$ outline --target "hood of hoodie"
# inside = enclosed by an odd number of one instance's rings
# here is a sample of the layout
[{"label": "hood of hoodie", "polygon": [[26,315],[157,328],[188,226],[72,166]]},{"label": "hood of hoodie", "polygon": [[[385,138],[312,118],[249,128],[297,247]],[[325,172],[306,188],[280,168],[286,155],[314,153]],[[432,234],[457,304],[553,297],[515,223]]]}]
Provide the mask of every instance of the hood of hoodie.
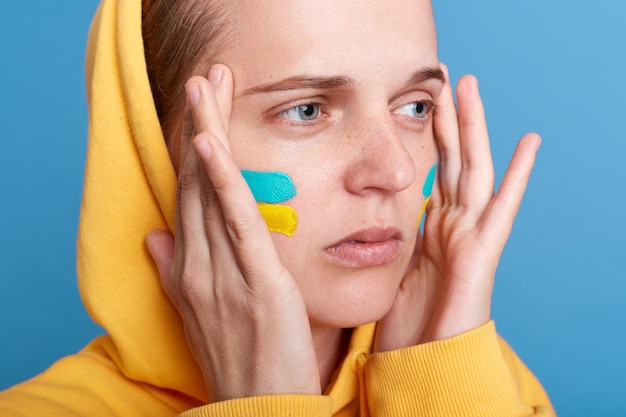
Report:
[{"label": "hood of hoodie", "polygon": [[160,287],[158,274],[144,243],[145,234],[152,229],[173,230],[175,209],[176,177],[167,151],[152,97],[144,56],[142,33],[142,0],[104,0],[96,13],[89,35],[86,63],[86,85],[89,109],[89,133],[83,196],[78,237],[78,266],[79,288],[85,306],[94,320],[106,329],[115,347],[108,352],[127,377],[164,387],[181,390],[198,398],[206,398],[202,376],[187,348],[181,320]]},{"label": "hood of hoodie", "polygon": [[[183,393],[204,402],[208,401],[203,377],[187,346],[181,319],[161,289],[157,270],[145,246],[144,237],[152,229],[173,230],[176,199],[176,176],[170,161],[152,97],[145,61],[142,33],[142,0],[103,0],[94,18],[89,36],[86,63],[86,82],[89,110],[89,134],[84,189],[78,238],[78,272],[80,293],[88,312],[96,322],[106,329],[108,335],[102,347],[127,378]],[[375,327],[371,325],[354,330],[346,360],[339,366],[328,394],[333,396],[334,409],[340,408],[355,398],[358,392],[358,382],[352,353],[370,349]]]}]

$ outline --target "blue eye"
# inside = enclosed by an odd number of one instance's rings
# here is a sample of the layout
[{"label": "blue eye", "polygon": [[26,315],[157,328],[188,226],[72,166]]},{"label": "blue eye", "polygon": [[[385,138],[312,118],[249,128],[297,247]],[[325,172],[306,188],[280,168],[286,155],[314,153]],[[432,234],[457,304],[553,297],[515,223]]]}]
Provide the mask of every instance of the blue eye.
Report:
[{"label": "blue eye", "polygon": [[298,121],[312,121],[318,118],[320,114],[320,107],[318,104],[310,103],[308,104],[300,105],[283,111],[280,115],[287,118]]},{"label": "blue eye", "polygon": [[403,105],[394,113],[406,115],[418,119],[425,119],[429,114],[431,107],[429,103],[425,102],[414,102]]}]

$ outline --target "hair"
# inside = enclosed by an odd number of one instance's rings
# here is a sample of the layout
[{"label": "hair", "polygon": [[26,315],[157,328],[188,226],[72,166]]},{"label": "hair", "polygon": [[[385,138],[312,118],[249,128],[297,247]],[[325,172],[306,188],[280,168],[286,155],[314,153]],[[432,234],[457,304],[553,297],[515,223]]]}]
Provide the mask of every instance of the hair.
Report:
[{"label": "hair", "polygon": [[225,45],[230,37],[226,28],[228,21],[227,8],[223,0],[143,0],[142,27],[146,65],[149,79],[158,117],[165,137],[168,138],[176,124],[177,116],[183,111],[185,103],[184,84],[196,71],[211,64],[211,60]]}]

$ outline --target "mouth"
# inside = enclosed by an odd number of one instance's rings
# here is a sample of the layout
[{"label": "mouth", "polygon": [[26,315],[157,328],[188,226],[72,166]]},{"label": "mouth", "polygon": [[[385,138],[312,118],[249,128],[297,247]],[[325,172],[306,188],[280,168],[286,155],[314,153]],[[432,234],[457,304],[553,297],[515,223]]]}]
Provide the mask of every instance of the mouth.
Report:
[{"label": "mouth", "polygon": [[325,254],[329,257],[331,261],[344,267],[355,268],[362,268],[380,266],[394,262],[401,255],[401,234],[399,230],[395,228],[367,228],[347,236],[324,250]]}]

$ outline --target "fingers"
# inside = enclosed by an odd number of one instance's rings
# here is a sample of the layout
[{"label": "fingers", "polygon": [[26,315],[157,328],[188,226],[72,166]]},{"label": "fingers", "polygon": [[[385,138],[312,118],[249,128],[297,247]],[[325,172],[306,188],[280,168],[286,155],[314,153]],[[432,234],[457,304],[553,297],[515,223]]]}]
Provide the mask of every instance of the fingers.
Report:
[{"label": "fingers", "polygon": [[[231,71],[225,65],[215,65],[211,67],[207,78],[201,77],[192,77],[185,86],[194,126],[194,143],[201,142],[206,142],[214,138],[229,152],[224,156],[230,160],[228,135],[228,127],[232,105],[233,80]],[[228,245],[220,244],[226,236],[226,229],[223,219],[222,208],[205,169],[198,169],[194,179],[199,184],[198,193],[193,203],[202,209],[202,219],[208,247],[213,247],[213,257],[221,256],[232,258],[232,248]],[[193,216],[190,223],[198,229],[197,216]],[[189,154],[192,159],[196,153],[195,147]],[[195,162],[191,161],[200,168],[201,163],[199,159]],[[191,232],[197,236],[197,231]]]},{"label": "fingers", "polygon": [[185,86],[192,112],[196,136],[208,132],[214,135],[222,144],[225,148],[229,150],[229,146],[227,135],[232,106],[233,83],[232,74],[226,66],[222,65],[213,65],[210,70],[207,78],[195,76],[189,79]]},{"label": "fingers", "polygon": [[[193,144],[202,165],[200,176],[201,194],[200,198],[211,256],[215,259],[236,258],[238,267],[249,285],[258,277],[278,279],[285,271],[274,248],[273,242],[248,185],[244,179],[239,168],[230,155],[226,127],[232,105],[232,75],[226,66],[216,65],[211,68],[208,79],[200,77],[192,77],[187,83],[186,87],[190,101],[196,133],[193,140]],[[230,241],[232,245],[225,245],[224,241]],[[266,255],[260,257],[260,252]]]},{"label": "fingers", "polygon": [[[254,285],[256,279],[261,277],[278,279],[285,271],[276,252],[265,222],[259,211],[253,196],[239,169],[219,140],[213,135],[200,135],[193,141],[221,207],[225,226],[234,248],[239,267],[249,285]],[[258,257],[259,253],[264,253],[264,257]]]},{"label": "fingers", "polygon": [[513,155],[498,191],[487,209],[480,226],[484,234],[485,241],[491,241],[503,248],[509,236],[524,195],[534,164],[541,139],[537,134],[531,133],[524,136],[520,141]]},{"label": "fingers", "polygon": [[[187,101],[185,108],[181,133],[181,137],[178,144],[171,148],[177,151],[175,162],[176,171],[179,172],[179,168],[183,163],[192,140],[196,131],[194,124],[194,114],[191,112],[194,107],[198,109],[196,116],[198,123],[202,124],[201,128],[206,130],[207,126],[211,125],[222,130],[227,134],[229,126],[232,106],[233,84],[233,79],[232,74],[226,65],[217,64],[212,67],[208,75],[209,85],[211,86],[206,86],[206,79],[202,77],[192,77],[185,86]],[[218,108],[221,121],[221,123],[216,123],[217,116],[212,112],[210,117],[205,117],[208,105],[199,102],[199,93],[196,88],[202,85],[206,88],[212,88],[217,106],[212,102],[213,108]]]},{"label": "fingers", "polygon": [[459,203],[470,210],[477,218],[481,216],[493,196],[494,182],[494,172],[490,148],[489,139],[483,104],[478,91],[478,82],[474,76],[464,76],[457,85],[457,90],[460,142],[462,167],[459,180],[459,188],[458,193]]},{"label": "fingers", "polygon": [[[203,167],[194,145],[195,141],[216,138],[228,146],[226,132],[215,94],[216,86],[222,83],[225,70],[216,71],[212,68],[209,74],[211,80],[218,84],[212,85],[206,77],[193,77],[186,83],[185,88],[193,126],[193,136],[189,144],[185,162],[179,178],[179,191],[180,219],[184,238],[183,243],[185,252],[197,250],[208,255],[211,241],[218,241],[225,236],[220,205],[214,190]],[[229,251],[227,245],[214,245],[214,256],[227,256]],[[221,91],[227,89],[221,86]],[[229,103],[223,103],[223,108]],[[230,116],[230,109],[226,110]],[[201,260],[201,255],[196,257]]]},{"label": "fingers", "polygon": [[493,196],[494,182],[494,174],[484,109],[479,93],[477,79],[472,76],[465,76],[460,79],[457,85],[458,112],[455,104],[447,68],[442,64],[447,82],[441,94],[434,125],[440,155],[438,184],[433,193],[433,206],[442,205],[459,206],[477,221],[481,216]]},{"label": "fingers", "polygon": [[[207,78],[193,77],[185,86],[192,124],[184,123],[182,138],[189,143],[179,174],[176,238],[172,256],[172,241],[158,234],[151,234],[146,238],[149,249],[157,264],[163,287],[181,316],[190,349],[204,375],[210,399],[220,401],[234,398],[290,392],[320,394],[319,374],[304,302],[294,280],[282,266],[271,237],[248,185],[230,154],[228,140],[228,124],[232,103],[232,76],[225,66],[213,66]],[[289,345],[295,349],[283,349]]]},{"label": "fingers", "polygon": [[[188,275],[185,270],[193,264],[198,271],[209,271],[212,263],[211,257],[221,257],[232,260],[232,247],[224,243],[227,238],[226,228],[223,224],[220,206],[214,191],[203,168],[193,143],[193,137],[205,135],[219,135],[226,144],[227,142],[223,119],[230,118],[231,99],[225,97],[232,88],[232,77],[225,67],[221,65],[220,71],[211,71],[209,75],[213,81],[220,85],[219,90],[225,115],[220,114],[215,89],[205,77],[193,77],[185,86],[187,100],[180,140],[184,153],[178,177],[175,256],[176,262],[176,270],[169,279],[176,282],[164,283],[164,289],[167,285],[181,287],[181,280]],[[209,278],[198,282],[206,287],[210,282]],[[221,85],[224,77],[231,85]]]},{"label": "fingers", "polygon": [[219,112],[222,118],[222,124],[227,135],[228,134],[232,108],[232,104],[234,85],[233,75],[229,68],[220,64],[216,64],[211,69],[209,73],[209,81],[214,87],[215,95]]},{"label": "fingers", "polygon": [[439,194],[448,202],[456,201],[458,186],[458,181],[461,170],[461,165],[458,120],[457,117],[457,111],[453,95],[447,67],[442,64],[442,70],[445,72],[446,82],[441,93],[434,122],[434,128],[440,156],[438,168],[439,178],[439,187],[435,187],[433,195],[433,205],[437,205]]},{"label": "fingers", "polygon": [[[178,176],[178,181],[176,205],[177,214],[175,220],[175,240],[180,243],[175,245],[176,257],[181,260],[186,252],[188,255],[190,250],[201,252],[207,252],[208,246],[203,228],[198,226],[203,224],[204,214],[202,207],[200,203],[202,193],[200,179],[200,165],[197,153],[189,141],[184,157]],[[184,136],[180,140],[187,140]]]}]

